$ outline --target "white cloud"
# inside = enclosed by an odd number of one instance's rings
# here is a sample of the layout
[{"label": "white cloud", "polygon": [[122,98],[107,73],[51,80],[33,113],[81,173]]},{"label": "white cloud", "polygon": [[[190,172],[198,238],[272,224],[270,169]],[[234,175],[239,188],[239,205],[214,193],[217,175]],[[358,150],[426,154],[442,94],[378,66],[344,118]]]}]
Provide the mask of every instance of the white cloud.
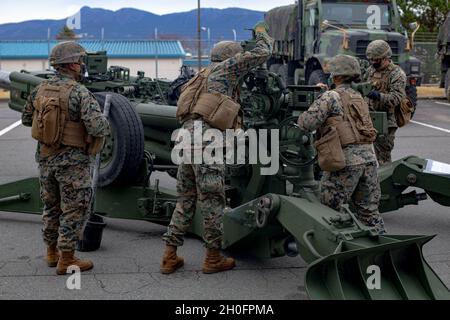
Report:
[{"label": "white cloud", "polygon": [[[0,0],[0,23],[17,22],[38,19],[63,19],[76,13],[81,7],[86,6],[116,10],[126,7],[130,7],[147,11],[157,14],[163,14],[187,11],[197,8],[197,0],[112,0],[108,1],[104,0],[63,0],[59,1],[47,0],[34,1],[28,0]],[[201,0],[202,7],[215,8],[219,8],[238,7],[262,11],[266,11],[281,5],[292,4],[296,0]]]}]

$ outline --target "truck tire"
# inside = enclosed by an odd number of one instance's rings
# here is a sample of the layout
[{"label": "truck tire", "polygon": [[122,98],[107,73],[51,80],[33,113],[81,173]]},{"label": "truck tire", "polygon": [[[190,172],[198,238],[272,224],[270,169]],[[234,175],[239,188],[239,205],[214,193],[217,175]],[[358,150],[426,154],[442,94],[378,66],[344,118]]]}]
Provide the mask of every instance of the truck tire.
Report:
[{"label": "truck tire", "polygon": [[277,74],[278,74],[278,72],[280,68],[283,65],[281,64],[272,64],[271,66],[270,64],[269,71],[274,73]]},{"label": "truck tire", "polygon": [[288,65],[280,65],[279,69],[278,69],[277,73],[283,81],[285,86],[285,88],[288,84]]},{"label": "truck tire", "polygon": [[322,83],[326,84],[327,82],[327,78],[323,70],[321,69],[316,69],[318,70],[314,70],[310,75],[308,81],[308,85],[317,85],[318,83]]},{"label": "truck tire", "polygon": [[102,109],[104,105],[107,94],[112,94],[111,107],[109,115],[109,121],[112,133],[107,139],[104,150],[102,152],[102,161],[100,166],[98,186],[103,187],[113,184],[118,185],[133,183],[137,180],[144,157],[144,131],[142,123],[138,114],[127,98],[119,94],[113,93],[100,92],[94,94]]},{"label": "truck tire", "polygon": [[449,68],[446,73],[445,78],[445,93],[448,100],[450,101],[450,88],[449,90],[450,84],[450,68]]},{"label": "truck tire", "polygon": [[408,85],[407,85],[405,89],[406,94],[407,96],[413,104],[414,108],[414,110],[412,113],[411,118],[413,117],[416,110],[417,104],[417,90],[416,86]]},{"label": "truck tire", "polygon": [[302,85],[303,79],[301,79],[303,75],[302,73],[302,69],[298,68],[297,68],[294,73],[294,85]]}]

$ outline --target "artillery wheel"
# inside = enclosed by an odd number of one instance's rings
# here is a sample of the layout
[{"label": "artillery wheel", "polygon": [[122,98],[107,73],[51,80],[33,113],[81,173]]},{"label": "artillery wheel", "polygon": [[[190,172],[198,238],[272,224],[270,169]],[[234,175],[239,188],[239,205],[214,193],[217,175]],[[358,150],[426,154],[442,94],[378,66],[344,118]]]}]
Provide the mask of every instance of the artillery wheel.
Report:
[{"label": "artillery wheel", "polygon": [[109,117],[109,121],[112,134],[106,138],[105,146],[101,155],[101,162],[98,186],[103,187],[112,184],[117,184],[132,183],[137,179],[140,172],[141,164],[144,158],[144,131],[142,123],[138,114],[135,109],[128,100],[124,96],[114,93],[101,92],[94,94],[102,109],[104,105],[105,99],[107,94],[111,94],[111,107]]}]

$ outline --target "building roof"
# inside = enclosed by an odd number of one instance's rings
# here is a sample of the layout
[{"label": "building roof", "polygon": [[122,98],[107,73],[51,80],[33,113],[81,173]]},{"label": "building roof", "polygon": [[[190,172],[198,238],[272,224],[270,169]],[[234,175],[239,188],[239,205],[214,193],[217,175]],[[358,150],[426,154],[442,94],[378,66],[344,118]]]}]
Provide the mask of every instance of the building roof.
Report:
[{"label": "building roof", "polygon": [[[192,59],[186,59],[183,61],[183,65],[191,67],[198,67],[198,58],[194,58]],[[206,58],[202,58],[201,62],[201,66],[204,67],[210,66],[211,62],[209,58],[210,57],[204,57]]]},{"label": "building roof", "polygon": [[[81,40],[77,42],[87,49],[90,52],[102,51],[106,50],[109,58],[154,58],[157,56],[160,58],[185,58],[186,54],[180,42],[176,40],[125,40],[121,41],[109,40]],[[49,51],[59,42],[55,41],[28,41],[24,40],[12,41],[7,40],[5,41],[0,41],[0,59],[48,59]]]}]

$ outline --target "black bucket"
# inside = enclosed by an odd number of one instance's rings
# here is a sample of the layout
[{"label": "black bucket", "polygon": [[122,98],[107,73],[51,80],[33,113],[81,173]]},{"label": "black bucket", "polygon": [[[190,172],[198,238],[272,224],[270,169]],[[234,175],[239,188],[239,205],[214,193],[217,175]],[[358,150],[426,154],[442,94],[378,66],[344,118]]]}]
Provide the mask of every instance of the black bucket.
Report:
[{"label": "black bucket", "polygon": [[106,226],[106,224],[103,217],[99,215],[95,214],[90,217],[86,224],[83,235],[83,239],[78,241],[77,246],[77,250],[81,252],[89,252],[98,250],[100,247],[102,239],[103,230]]}]

